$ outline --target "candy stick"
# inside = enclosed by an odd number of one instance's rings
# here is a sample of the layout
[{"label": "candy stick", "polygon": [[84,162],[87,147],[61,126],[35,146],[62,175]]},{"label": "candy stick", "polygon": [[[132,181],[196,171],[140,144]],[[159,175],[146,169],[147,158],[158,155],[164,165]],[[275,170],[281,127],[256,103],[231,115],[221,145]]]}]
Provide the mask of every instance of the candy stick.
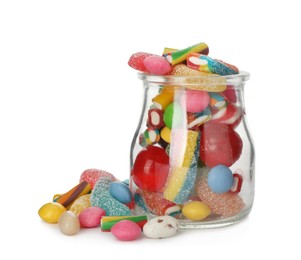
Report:
[{"label": "candy stick", "polygon": [[164,54],[168,54],[173,52],[178,51],[178,49],[165,47],[163,51],[163,57],[164,55]]},{"label": "candy stick", "polygon": [[170,201],[165,199],[161,193],[149,192],[144,191],[140,189],[138,192],[140,193],[149,211],[154,214],[159,216],[164,215],[175,215],[179,214],[181,210],[180,206]]},{"label": "candy stick", "polygon": [[142,228],[147,221],[147,217],[145,216],[103,216],[101,219],[101,227],[102,231],[110,231],[111,228],[117,223],[122,220],[128,220],[132,221],[136,223]]},{"label": "candy stick", "polygon": [[84,181],[77,185],[66,193],[54,199],[53,202],[57,202],[61,204],[67,209],[69,209],[73,202],[79,197],[83,195],[87,194],[91,192],[91,187],[89,183],[85,181]]},{"label": "candy stick", "polygon": [[149,108],[148,115],[147,126],[150,127],[157,129],[158,129],[164,126],[163,115],[163,111],[161,109],[155,108],[151,108],[150,110]]},{"label": "candy stick", "polygon": [[172,134],[171,147],[171,163],[171,168],[165,189],[164,190],[164,198],[165,198],[178,204],[182,204],[187,201],[193,190],[197,172],[197,162],[199,155],[200,136],[200,132],[193,131],[189,130],[174,130]]},{"label": "candy stick", "polygon": [[174,97],[175,87],[171,86],[165,86],[158,95],[153,98],[152,100],[154,104],[155,107],[159,109],[164,111],[167,106],[171,103],[173,102]]},{"label": "candy stick", "polygon": [[219,109],[224,107],[228,104],[227,103],[225,99],[224,96],[221,95],[217,93],[209,93],[210,97],[210,105],[211,107]]},{"label": "candy stick", "polygon": [[238,69],[234,66],[218,60],[213,59],[205,55],[197,53],[189,53],[187,56],[187,66],[193,69],[194,69],[198,70],[202,72],[213,73],[220,75],[224,75],[222,76],[228,75],[239,74]]},{"label": "candy stick", "polygon": [[188,47],[187,48],[171,52],[164,54],[164,56],[170,64],[175,65],[182,62],[186,60],[187,55],[191,53],[201,53],[205,55],[206,55],[209,53],[209,49],[207,44],[203,43],[198,43],[198,44]]},{"label": "candy stick", "polygon": [[210,120],[211,116],[211,112],[209,108],[206,108],[206,109],[199,113],[187,113],[187,120],[188,128],[190,129],[194,129],[194,127],[197,127]]},{"label": "candy stick", "polygon": [[158,143],[160,139],[160,134],[158,129],[148,128],[144,131],[144,136],[145,140],[148,145],[152,145]]}]

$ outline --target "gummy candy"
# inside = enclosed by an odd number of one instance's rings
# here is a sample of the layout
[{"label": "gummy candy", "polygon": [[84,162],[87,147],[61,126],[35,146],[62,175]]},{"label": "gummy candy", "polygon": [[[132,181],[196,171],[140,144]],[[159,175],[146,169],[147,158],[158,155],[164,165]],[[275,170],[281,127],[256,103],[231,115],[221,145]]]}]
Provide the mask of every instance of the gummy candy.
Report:
[{"label": "gummy candy", "polygon": [[145,66],[143,62],[147,57],[154,56],[154,54],[147,53],[143,52],[136,52],[138,53],[134,53],[130,58],[128,62],[128,65],[136,70],[138,70],[144,72],[148,72],[148,71]]},{"label": "gummy candy", "polygon": [[171,67],[170,65],[164,57],[156,55],[152,56],[150,56],[145,58],[143,61],[143,63],[145,67],[149,73],[157,75],[164,75],[170,72],[171,71]]},{"label": "gummy candy", "polygon": [[93,169],[87,169],[81,174],[80,178],[80,182],[85,181],[86,181],[90,184],[92,189],[94,188],[94,186],[99,179],[104,177],[108,177],[112,179],[112,181],[113,181],[117,179],[110,173],[103,170]]}]

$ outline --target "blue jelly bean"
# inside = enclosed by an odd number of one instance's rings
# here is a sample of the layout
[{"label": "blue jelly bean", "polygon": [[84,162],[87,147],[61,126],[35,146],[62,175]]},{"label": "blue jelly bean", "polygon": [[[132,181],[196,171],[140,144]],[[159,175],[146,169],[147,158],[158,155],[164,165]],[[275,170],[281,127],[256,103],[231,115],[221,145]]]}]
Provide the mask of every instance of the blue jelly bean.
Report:
[{"label": "blue jelly bean", "polygon": [[233,184],[233,175],[231,170],[227,167],[223,165],[217,165],[210,170],[208,174],[208,185],[214,193],[224,193],[230,190]]},{"label": "blue jelly bean", "polygon": [[109,189],[111,196],[120,202],[126,204],[131,202],[132,198],[131,192],[128,186],[122,182],[112,182]]}]

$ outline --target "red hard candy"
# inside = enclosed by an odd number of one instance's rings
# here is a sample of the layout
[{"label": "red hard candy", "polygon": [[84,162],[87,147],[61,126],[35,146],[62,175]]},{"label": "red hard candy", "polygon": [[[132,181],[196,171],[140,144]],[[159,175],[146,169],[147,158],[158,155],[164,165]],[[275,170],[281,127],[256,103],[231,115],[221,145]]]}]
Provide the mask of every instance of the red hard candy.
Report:
[{"label": "red hard candy", "polygon": [[154,146],[148,146],[147,148],[139,152],[135,160],[132,171],[132,176],[133,180],[138,187],[146,191],[155,192],[160,191],[165,185],[168,176],[169,170],[169,157],[166,153],[164,149]]},{"label": "red hard candy", "polygon": [[148,57],[154,56],[154,54],[147,53],[143,52],[136,52],[138,53],[134,53],[130,58],[128,62],[128,65],[133,68],[140,71],[144,72],[148,72],[148,71],[145,66],[143,61]]},{"label": "red hard candy", "polygon": [[243,144],[241,139],[237,132],[229,125],[212,122],[208,122],[203,125],[202,129],[200,151],[200,158],[207,166],[212,167],[221,164],[229,167],[237,161],[241,155]]}]

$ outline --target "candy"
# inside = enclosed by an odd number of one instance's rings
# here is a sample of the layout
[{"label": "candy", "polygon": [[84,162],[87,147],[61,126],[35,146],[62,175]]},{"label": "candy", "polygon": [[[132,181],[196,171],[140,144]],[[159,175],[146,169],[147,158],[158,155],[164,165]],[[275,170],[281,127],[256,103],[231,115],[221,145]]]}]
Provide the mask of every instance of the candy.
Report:
[{"label": "candy", "polygon": [[165,47],[163,51],[163,55],[166,54],[177,51],[179,49]]},{"label": "candy", "polygon": [[182,209],[182,214],[187,218],[194,221],[200,221],[206,218],[210,215],[211,211],[209,207],[204,203],[199,201],[192,201],[185,204]]},{"label": "candy", "polygon": [[211,209],[213,213],[220,215],[223,217],[230,217],[235,215],[239,213],[243,209],[245,205],[242,199],[237,194],[228,192],[220,194],[213,192],[208,186],[207,175],[206,170],[204,170],[196,184],[196,190],[198,195],[202,202],[208,205]]},{"label": "candy", "polygon": [[145,224],[143,228],[143,232],[146,237],[154,239],[165,238],[167,238],[173,236],[178,232],[179,228],[179,224],[178,220],[173,217],[169,216],[159,216],[161,217],[156,217],[152,219]]},{"label": "candy", "polygon": [[211,92],[213,93],[209,93],[210,97],[210,106],[214,108],[219,109],[225,107],[227,103],[224,97],[221,95],[217,93]]},{"label": "candy", "polygon": [[165,150],[159,147],[152,146],[148,146],[147,148],[139,152],[136,158],[133,166],[131,175],[135,184],[143,190],[156,192],[161,190],[165,185],[169,170],[169,156],[165,152]]},{"label": "candy", "polygon": [[218,60],[213,59],[205,55],[196,53],[190,53],[187,57],[187,66],[193,69],[198,70],[203,72],[212,73],[224,76],[229,75],[238,74],[238,69],[234,66]]},{"label": "candy", "polygon": [[188,47],[187,48],[175,51],[165,54],[164,55],[164,56],[170,64],[174,65],[182,62],[186,60],[186,57],[191,53],[201,53],[206,55],[209,53],[209,49],[207,44],[203,43],[198,43],[198,44]]},{"label": "candy", "polygon": [[236,171],[233,175],[234,181],[233,179],[233,184],[230,190],[230,192],[235,193],[239,193],[241,190],[243,181],[243,177],[238,173]]},{"label": "candy", "polygon": [[162,128],[164,126],[163,115],[163,111],[161,109],[153,108],[151,109],[149,109],[148,114],[147,126],[152,128],[157,129]]},{"label": "candy", "polygon": [[118,240],[125,241],[130,241],[138,239],[141,235],[141,229],[138,224],[129,220],[122,220],[114,225],[111,230],[111,232]]},{"label": "candy", "polygon": [[164,112],[163,119],[166,126],[171,129],[171,128],[179,126],[183,120],[183,115],[184,115],[183,111],[181,107],[178,103],[174,102],[174,103],[169,104],[166,108]]},{"label": "candy", "polygon": [[59,203],[55,202],[51,202],[44,205],[39,209],[38,213],[41,219],[46,222],[49,223],[57,223],[59,218],[66,210],[64,206]]},{"label": "candy", "polygon": [[218,165],[210,169],[208,176],[208,185],[214,193],[224,193],[230,190],[233,184],[233,178],[232,171],[227,167],[223,165]]},{"label": "candy", "polygon": [[109,191],[110,186],[112,182],[111,178],[109,177],[104,177],[97,182],[91,194],[91,198],[90,200],[91,206],[95,206],[101,208],[105,210],[107,216],[110,216],[114,215],[115,216],[130,215],[131,212],[129,208],[125,205],[112,197]]},{"label": "candy", "polygon": [[148,210],[148,208],[140,193],[136,192],[135,191],[134,198],[135,205],[142,209],[145,212],[149,211]]},{"label": "candy", "polygon": [[149,146],[148,145],[145,138],[144,133],[141,133],[138,138],[138,141],[140,146],[145,148],[145,147]]},{"label": "candy", "polygon": [[197,127],[210,120],[211,116],[211,112],[209,108],[206,108],[206,109],[199,113],[187,113],[187,119],[188,129],[195,129],[195,127]]},{"label": "candy", "polygon": [[164,57],[155,55],[154,56],[150,56],[145,58],[143,61],[143,63],[148,72],[157,75],[164,75],[170,72],[171,71],[171,67],[170,65]]},{"label": "candy", "polygon": [[155,107],[159,109],[164,111],[169,104],[173,102],[175,90],[175,87],[171,86],[166,86],[162,88],[161,92],[152,99],[152,101]]},{"label": "candy", "polygon": [[160,134],[158,129],[149,128],[144,131],[144,136],[145,142],[149,145],[155,144],[159,142],[160,138]]},{"label": "candy", "polygon": [[171,155],[171,169],[168,178],[167,183],[164,190],[164,198],[165,198],[178,204],[181,204],[187,201],[193,189],[197,172],[197,163],[199,155],[200,133],[195,131],[187,130],[174,130],[172,134],[172,139],[170,151]]},{"label": "candy", "polygon": [[162,215],[177,215],[181,212],[181,207],[178,205],[172,202],[165,199],[161,193],[148,192],[141,190],[137,191],[141,194],[144,201],[149,211],[154,214],[159,216]]},{"label": "candy", "polygon": [[237,101],[237,93],[236,95],[235,87],[230,85],[226,87],[228,88],[222,93],[228,101],[233,102],[231,103],[236,103]]},{"label": "candy", "polygon": [[112,182],[109,189],[111,196],[120,202],[124,204],[130,203],[132,201],[132,197],[131,192],[128,186],[121,182]]},{"label": "candy", "polygon": [[192,69],[183,64],[178,64],[172,68],[170,75],[177,76],[187,77],[186,82],[186,88],[197,90],[200,90],[214,92],[221,92],[225,90],[226,88],[226,79],[217,75],[213,74],[210,74]]},{"label": "candy", "polygon": [[71,207],[70,207],[69,211],[71,211],[77,215],[83,211],[85,209],[89,207],[90,207],[90,198],[91,194],[88,194],[84,195],[75,200]]},{"label": "candy", "polygon": [[202,125],[202,130],[200,150],[200,158],[208,167],[213,167],[219,164],[222,164],[229,167],[238,160],[241,154],[243,144],[241,139],[239,135],[229,126],[225,124],[221,124],[210,121]]},{"label": "candy", "polygon": [[212,121],[218,122],[223,124],[227,124],[234,128],[240,123],[242,116],[242,112],[241,108],[238,107],[232,103],[227,103],[229,104],[225,107],[221,109],[217,110],[212,109]]},{"label": "candy", "polygon": [[171,129],[165,126],[165,127],[162,128],[160,134],[161,138],[167,143],[169,144],[171,140]]},{"label": "candy", "polygon": [[73,202],[79,197],[86,194],[91,192],[91,187],[89,183],[85,181],[84,181],[79,184],[66,193],[54,199],[54,202],[57,202],[61,204],[67,209],[69,209]]},{"label": "candy", "polygon": [[113,226],[117,223],[123,220],[129,220],[138,224],[141,230],[147,221],[147,217],[145,216],[108,216],[110,217],[104,216],[106,217],[102,217],[101,222],[101,227],[102,231],[110,231]]},{"label": "candy", "polygon": [[66,235],[70,236],[74,235],[79,232],[80,228],[80,224],[77,215],[70,211],[65,211],[60,217],[58,223],[59,228],[62,233]]},{"label": "candy", "polygon": [[80,178],[80,182],[86,181],[91,185],[91,189],[93,189],[96,183],[100,178],[107,177],[111,178],[112,182],[113,181],[117,179],[110,173],[103,170],[93,169],[87,169],[81,174]]},{"label": "candy", "polygon": [[78,218],[80,223],[80,227],[85,228],[93,228],[99,226],[101,221],[102,217],[106,215],[106,211],[101,208],[95,207],[91,207],[84,209],[78,216]]},{"label": "candy", "polygon": [[196,113],[203,111],[209,104],[210,98],[208,92],[204,91],[190,90],[186,90],[185,94],[182,95],[180,100],[180,104],[185,108],[187,112]]},{"label": "candy", "polygon": [[142,52],[136,52],[138,53],[134,53],[130,58],[128,62],[128,65],[136,70],[138,70],[144,72],[148,72],[148,71],[145,66],[143,62],[147,57],[150,57],[155,55],[153,54]]}]

